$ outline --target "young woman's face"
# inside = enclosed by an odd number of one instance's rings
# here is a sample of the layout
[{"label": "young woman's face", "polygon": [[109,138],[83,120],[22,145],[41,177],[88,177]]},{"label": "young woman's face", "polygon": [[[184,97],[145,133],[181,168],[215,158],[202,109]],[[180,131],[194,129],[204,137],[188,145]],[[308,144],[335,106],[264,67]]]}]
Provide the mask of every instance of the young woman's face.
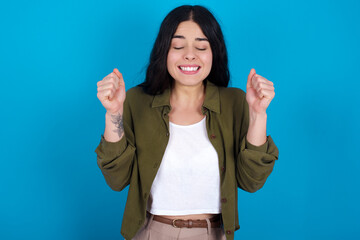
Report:
[{"label": "young woman's face", "polygon": [[185,21],[180,23],[173,37],[167,58],[167,67],[168,71],[175,81],[175,86],[179,85],[194,86],[202,84],[202,82],[210,73],[212,65],[212,52],[208,40],[197,23],[190,21]]}]

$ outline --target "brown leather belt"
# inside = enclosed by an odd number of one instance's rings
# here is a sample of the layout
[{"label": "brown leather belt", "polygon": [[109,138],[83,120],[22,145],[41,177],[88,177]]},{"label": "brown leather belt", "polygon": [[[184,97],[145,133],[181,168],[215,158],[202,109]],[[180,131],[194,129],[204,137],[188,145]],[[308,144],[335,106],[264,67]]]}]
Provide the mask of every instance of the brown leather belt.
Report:
[{"label": "brown leather belt", "polygon": [[[171,219],[163,217],[156,215],[154,215],[153,220],[156,221],[167,224],[171,225],[176,228],[207,228],[207,221],[198,219],[197,220],[191,219],[183,220],[185,219]],[[221,227],[221,215],[219,214],[209,219],[210,220],[211,228],[217,228]]]}]

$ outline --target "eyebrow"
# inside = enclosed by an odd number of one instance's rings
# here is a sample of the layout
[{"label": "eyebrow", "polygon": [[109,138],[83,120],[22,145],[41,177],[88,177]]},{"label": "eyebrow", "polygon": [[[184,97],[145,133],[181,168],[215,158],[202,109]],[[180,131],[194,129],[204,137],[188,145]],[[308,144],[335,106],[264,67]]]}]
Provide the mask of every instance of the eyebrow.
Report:
[{"label": "eyebrow", "polygon": [[[185,37],[181,35],[174,35],[173,38],[185,39]],[[206,38],[195,38],[196,41],[208,41],[208,39]]]}]

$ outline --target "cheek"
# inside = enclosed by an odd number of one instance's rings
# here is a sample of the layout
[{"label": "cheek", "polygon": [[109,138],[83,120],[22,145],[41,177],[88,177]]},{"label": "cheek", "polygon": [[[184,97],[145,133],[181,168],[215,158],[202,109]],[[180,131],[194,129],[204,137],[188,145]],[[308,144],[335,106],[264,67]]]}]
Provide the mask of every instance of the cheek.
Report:
[{"label": "cheek", "polygon": [[172,50],[171,49],[168,53],[168,57],[167,55],[168,61],[176,62],[174,61],[177,61],[180,57],[181,59],[181,54],[178,50],[177,52]]},{"label": "cheek", "polygon": [[203,62],[207,65],[207,67],[211,69],[212,65],[212,59],[213,61],[212,53],[207,53],[209,54],[206,54],[203,56],[202,57]]},{"label": "cheek", "polygon": [[169,52],[167,58],[167,69],[169,73],[173,78],[174,76],[174,72],[176,67],[176,63],[178,58],[175,56],[177,55],[170,51]]},{"label": "cheek", "polygon": [[178,58],[176,55],[178,54],[175,54],[170,51],[168,54],[167,59],[167,67],[170,68],[175,66],[173,65],[175,65]]}]

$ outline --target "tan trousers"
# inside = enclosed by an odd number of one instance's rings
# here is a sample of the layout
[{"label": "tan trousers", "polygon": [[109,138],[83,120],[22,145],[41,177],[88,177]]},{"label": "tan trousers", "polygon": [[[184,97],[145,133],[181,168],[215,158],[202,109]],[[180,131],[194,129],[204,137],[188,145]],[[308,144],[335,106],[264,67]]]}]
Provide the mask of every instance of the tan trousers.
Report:
[{"label": "tan trousers", "polygon": [[[132,240],[173,240],[177,239],[196,240],[226,240],[225,234],[223,228],[210,228],[212,227],[204,228],[176,228],[170,225],[162,223],[157,221],[153,221],[153,215],[148,215],[142,228],[138,232]],[[210,222],[207,218],[208,226]]]}]

